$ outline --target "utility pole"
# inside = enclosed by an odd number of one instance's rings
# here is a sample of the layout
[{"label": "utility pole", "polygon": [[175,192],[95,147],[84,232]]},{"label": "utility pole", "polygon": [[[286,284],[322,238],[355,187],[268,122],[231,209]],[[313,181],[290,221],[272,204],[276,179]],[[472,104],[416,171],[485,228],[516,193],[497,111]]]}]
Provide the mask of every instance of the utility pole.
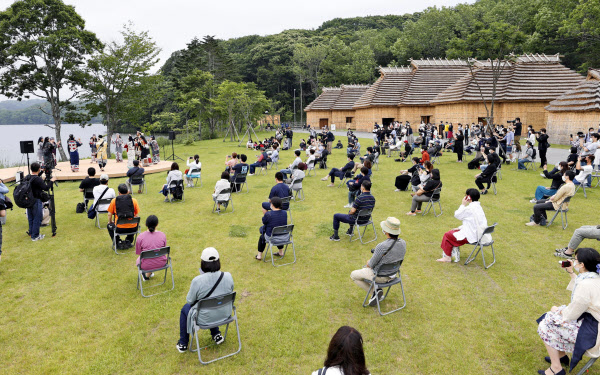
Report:
[{"label": "utility pole", "polygon": [[296,90],[294,87],[294,98],[293,102],[294,114],[294,126],[296,122],[296,104],[295,99],[296,101]]}]

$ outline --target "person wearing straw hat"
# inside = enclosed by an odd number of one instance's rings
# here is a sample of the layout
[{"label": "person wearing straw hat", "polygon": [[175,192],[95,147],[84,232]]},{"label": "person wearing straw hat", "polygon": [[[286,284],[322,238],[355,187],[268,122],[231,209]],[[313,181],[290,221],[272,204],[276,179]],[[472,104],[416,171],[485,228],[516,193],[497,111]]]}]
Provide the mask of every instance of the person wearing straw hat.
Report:
[{"label": "person wearing straw hat", "polygon": [[[381,222],[380,225],[385,236],[386,240],[380,243],[372,250],[373,255],[363,268],[352,272],[350,277],[356,284],[367,292],[370,290],[370,285],[363,280],[371,280],[375,274],[382,265],[394,263],[404,259],[406,251],[406,242],[398,237],[401,232],[399,219],[389,216],[386,220]],[[369,302],[369,306],[376,306],[378,298],[381,301],[383,297],[383,289],[375,290]],[[375,281],[379,283],[385,283],[397,276],[393,273],[392,275],[379,277]]]}]

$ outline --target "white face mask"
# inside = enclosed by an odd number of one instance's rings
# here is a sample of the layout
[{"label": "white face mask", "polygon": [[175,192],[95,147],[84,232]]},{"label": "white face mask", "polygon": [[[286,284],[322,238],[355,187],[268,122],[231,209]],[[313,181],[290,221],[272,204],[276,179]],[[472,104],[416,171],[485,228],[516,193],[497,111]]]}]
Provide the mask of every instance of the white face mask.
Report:
[{"label": "white face mask", "polygon": [[573,268],[577,273],[580,273],[580,267],[576,265],[574,265]]},{"label": "white face mask", "polygon": [[566,181],[566,176],[562,176],[562,180],[563,182]]}]

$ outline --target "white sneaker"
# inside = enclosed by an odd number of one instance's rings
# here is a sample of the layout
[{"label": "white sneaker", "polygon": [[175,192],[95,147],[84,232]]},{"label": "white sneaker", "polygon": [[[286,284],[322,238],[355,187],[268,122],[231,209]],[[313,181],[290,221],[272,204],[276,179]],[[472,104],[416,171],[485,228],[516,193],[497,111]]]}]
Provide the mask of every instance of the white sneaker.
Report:
[{"label": "white sneaker", "polygon": [[398,192],[401,190],[399,189],[395,189],[394,192]]},{"label": "white sneaker", "polygon": [[547,177],[543,174],[545,173],[540,173],[541,178],[542,177]]},{"label": "white sneaker", "polygon": [[348,204],[343,207],[345,208],[350,208],[353,206],[349,204]]},{"label": "white sneaker", "polygon": [[537,200],[536,199],[532,199],[531,198],[530,203],[536,204],[537,202]]},{"label": "white sneaker", "polygon": [[39,241],[44,239],[45,235],[41,234],[39,234],[36,238],[32,238],[32,241]]},{"label": "white sneaker", "polygon": [[460,251],[459,247],[453,247],[451,255],[452,261],[453,262],[457,263],[460,262]]}]

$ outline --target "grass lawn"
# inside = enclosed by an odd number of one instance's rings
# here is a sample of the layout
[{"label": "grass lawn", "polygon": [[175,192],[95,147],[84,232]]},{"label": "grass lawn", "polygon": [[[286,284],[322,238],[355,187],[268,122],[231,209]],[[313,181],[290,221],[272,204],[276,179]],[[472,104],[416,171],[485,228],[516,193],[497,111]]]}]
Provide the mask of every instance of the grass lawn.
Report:
[{"label": "grass lawn", "polygon": [[[203,187],[185,190],[185,203],[167,204],[159,192],[167,174],[148,175],[148,194],[137,195],[143,223],[148,214],[157,214],[172,251],[176,290],[146,299],[136,289],[135,251],[119,256],[112,251],[103,216],[101,231],[83,214],[75,214],[76,203],[81,201],[77,183],[63,182],[56,190],[58,235],[49,238],[50,228],[43,229],[47,239],[32,243],[25,234],[28,221],[20,208],[8,213],[0,271],[0,344],[0,373],[179,374],[308,374],[321,366],[332,334],[342,325],[352,325],[362,333],[368,368],[374,374],[530,374],[547,365],[542,358],[547,354],[537,334],[535,319],[555,305],[569,303],[568,276],[559,266],[552,250],[566,245],[574,229],[585,224],[598,224],[598,214],[591,215],[588,205],[598,203],[598,189],[590,189],[586,200],[580,191],[572,201],[567,231],[555,223],[550,229],[524,226],[532,212],[531,198],[537,185],[550,185],[535,171],[514,171],[515,165],[504,166],[497,195],[487,194],[480,199],[489,223],[499,222],[494,238],[498,264],[484,271],[480,256],[471,265],[437,263],[443,233],[460,224],[453,216],[467,188],[474,187],[475,172],[456,162],[455,154],[445,154],[439,167],[444,185],[442,196],[443,216],[407,217],[411,198],[408,192],[394,192],[394,177],[409,165],[381,156],[379,171],[374,171],[372,193],[378,201],[374,212],[379,242],[383,237],[378,222],[389,216],[399,217],[408,252],[401,270],[408,304],[399,312],[380,318],[375,309],[360,307],[365,293],[349,279],[350,272],[365,264],[375,243],[330,242],[333,214],[346,212],[347,188],[326,188],[324,169],[304,180],[305,201],[292,203],[298,261],[294,265],[278,268],[254,260],[261,222],[260,203],[267,199],[275,174],[249,176],[249,194],[234,194],[235,213],[224,215],[211,214],[213,188],[220,175],[226,154],[244,150],[220,139],[176,147],[176,154],[186,159],[197,152],[203,165]],[[233,274],[243,348],[240,354],[204,367],[194,354],[181,354],[174,348],[178,338],[179,314],[192,279],[198,274],[201,250],[212,245],[221,253],[223,270]],[[237,347],[232,335],[223,346],[203,352],[208,359]],[[382,307],[388,310],[401,302],[400,287],[394,287]],[[345,162],[345,151],[335,149],[328,166],[341,167]],[[283,151],[280,168],[293,161],[293,151]],[[113,179],[108,184],[114,188],[126,179]],[[463,261],[472,248],[466,245],[462,250]],[[596,241],[585,241],[582,246],[598,247]],[[246,150],[250,162],[255,161],[255,152]],[[210,336],[206,331],[202,338],[207,344]],[[589,374],[600,374],[598,365]]]}]

